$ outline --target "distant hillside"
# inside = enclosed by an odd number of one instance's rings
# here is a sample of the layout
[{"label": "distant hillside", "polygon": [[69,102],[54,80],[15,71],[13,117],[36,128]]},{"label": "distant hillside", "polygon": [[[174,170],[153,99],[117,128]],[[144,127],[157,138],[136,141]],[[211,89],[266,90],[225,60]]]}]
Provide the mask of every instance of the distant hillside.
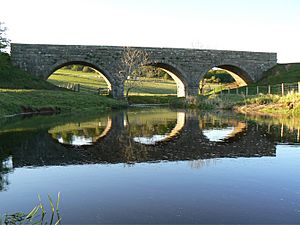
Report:
[{"label": "distant hillside", "polygon": [[293,63],[289,64],[278,64],[271,69],[266,72],[265,71],[264,78],[259,81],[258,84],[278,84],[283,82],[286,83],[292,83],[300,81],[300,63]]},{"label": "distant hillside", "polygon": [[4,53],[0,53],[0,88],[17,89],[41,89],[54,90],[59,88],[50,83],[44,80],[32,76],[26,72],[15,67],[10,63],[10,59],[9,55]]}]

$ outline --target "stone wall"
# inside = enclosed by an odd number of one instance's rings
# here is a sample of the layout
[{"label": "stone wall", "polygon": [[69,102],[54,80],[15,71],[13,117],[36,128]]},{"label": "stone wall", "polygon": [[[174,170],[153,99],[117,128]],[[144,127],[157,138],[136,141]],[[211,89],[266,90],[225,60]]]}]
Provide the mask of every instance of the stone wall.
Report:
[{"label": "stone wall", "polygon": [[[198,94],[198,89],[199,83],[208,70],[214,67],[222,67],[236,73],[248,83],[252,83],[257,81],[262,78],[262,73],[277,64],[277,54],[273,53],[234,51],[191,49],[169,48],[138,48],[148,53],[152,65],[164,69],[172,74],[178,79],[175,79],[177,84],[179,96],[194,95]],[[100,71],[111,83],[113,96],[117,98],[123,96],[124,88],[124,79],[118,76],[124,47],[104,46],[63,45],[16,44],[12,42],[11,47],[11,57],[13,64],[23,69],[36,76],[46,79],[57,69],[69,64],[78,63],[92,67]]]}]

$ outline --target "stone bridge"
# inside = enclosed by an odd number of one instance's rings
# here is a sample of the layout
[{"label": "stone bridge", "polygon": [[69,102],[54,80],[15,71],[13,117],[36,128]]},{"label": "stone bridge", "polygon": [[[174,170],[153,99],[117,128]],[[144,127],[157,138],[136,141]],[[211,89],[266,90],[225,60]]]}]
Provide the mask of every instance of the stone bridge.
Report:
[{"label": "stone bridge", "polygon": [[[247,84],[255,82],[262,78],[263,73],[277,64],[277,53],[272,53],[237,51],[213,50],[191,49],[169,48],[163,48],[133,47],[133,49],[141,49],[149,55],[150,65],[165,70],[175,81],[177,85],[177,97],[183,97],[190,95],[197,95],[200,81],[209,70],[215,67],[225,69],[241,78]],[[25,70],[31,74],[41,78],[46,79],[55,71],[64,66],[74,64],[79,64],[92,67],[102,73],[107,80],[112,96],[116,98],[121,98],[124,94],[124,86],[125,78],[120,78],[119,73],[124,47],[102,46],[66,45],[49,45],[27,44],[21,44],[11,43],[11,59],[13,64],[18,67]]]}]

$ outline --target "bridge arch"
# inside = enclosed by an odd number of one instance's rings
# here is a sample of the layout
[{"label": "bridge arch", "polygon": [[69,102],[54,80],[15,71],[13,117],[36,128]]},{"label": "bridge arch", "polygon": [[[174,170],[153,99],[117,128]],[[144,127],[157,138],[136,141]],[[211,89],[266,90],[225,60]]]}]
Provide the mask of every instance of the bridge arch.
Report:
[{"label": "bridge arch", "polygon": [[57,62],[50,67],[45,74],[45,77],[43,78],[47,79],[56,71],[61,68],[65,66],[72,65],[78,65],[87,66],[99,72],[99,74],[105,81],[108,87],[110,93],[114,93],[115,85],[114,85],[116,82],[114,78],[109,72],[104,69],[100,67],[95,63],[88,60],[77,59],[69,60],[64,59]]},{"label": "bridge arch", "polygon": [[176,66],[169,62],[165,62],[161,61],[163,62],[151,62],[148,64],[146,65],[161,69],[164,71],[175,81],[177,89],[177,97],[186,97],[188,83],[187,80],[188,80],[183,71]]},{"label": "bridge arch", "polygon": [[244,68],[240,65],[238,65],[235,63],[229,63],[225,62],[227,63],[216,63],[209,66],[209,67],[203,75],[202,73],[201,81],[204,77],[206,73],[207,74],[209,70],[210,70],[213,68],[217,68],[225,70],[226,72],[230,74],[233,78],[239,85],[240,86],[245,86],[249,84],[254,83],[254,81],[251,76],[249,72]]}]

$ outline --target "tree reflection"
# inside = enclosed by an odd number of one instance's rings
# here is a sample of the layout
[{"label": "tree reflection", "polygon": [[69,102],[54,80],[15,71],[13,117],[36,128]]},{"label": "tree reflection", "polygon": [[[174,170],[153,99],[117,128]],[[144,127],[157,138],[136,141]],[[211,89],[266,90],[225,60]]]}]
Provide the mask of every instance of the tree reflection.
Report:
[{"label": "tree reflection", "polygon": [[9,186],[8,173],[11,172],[13,170],[12,165],[12,158],[10,157],[3,159],[0,158],[0,191],[4,191],[7,190],[8,184]]},{"label": "tree reflection", "polygon": [[193,169],[200,169],[204,167],[213,166],[211,165],[216,165],[217,161],[217,159],[201,159],[197,160],[194,160],[188,161],[189,166]]}]

